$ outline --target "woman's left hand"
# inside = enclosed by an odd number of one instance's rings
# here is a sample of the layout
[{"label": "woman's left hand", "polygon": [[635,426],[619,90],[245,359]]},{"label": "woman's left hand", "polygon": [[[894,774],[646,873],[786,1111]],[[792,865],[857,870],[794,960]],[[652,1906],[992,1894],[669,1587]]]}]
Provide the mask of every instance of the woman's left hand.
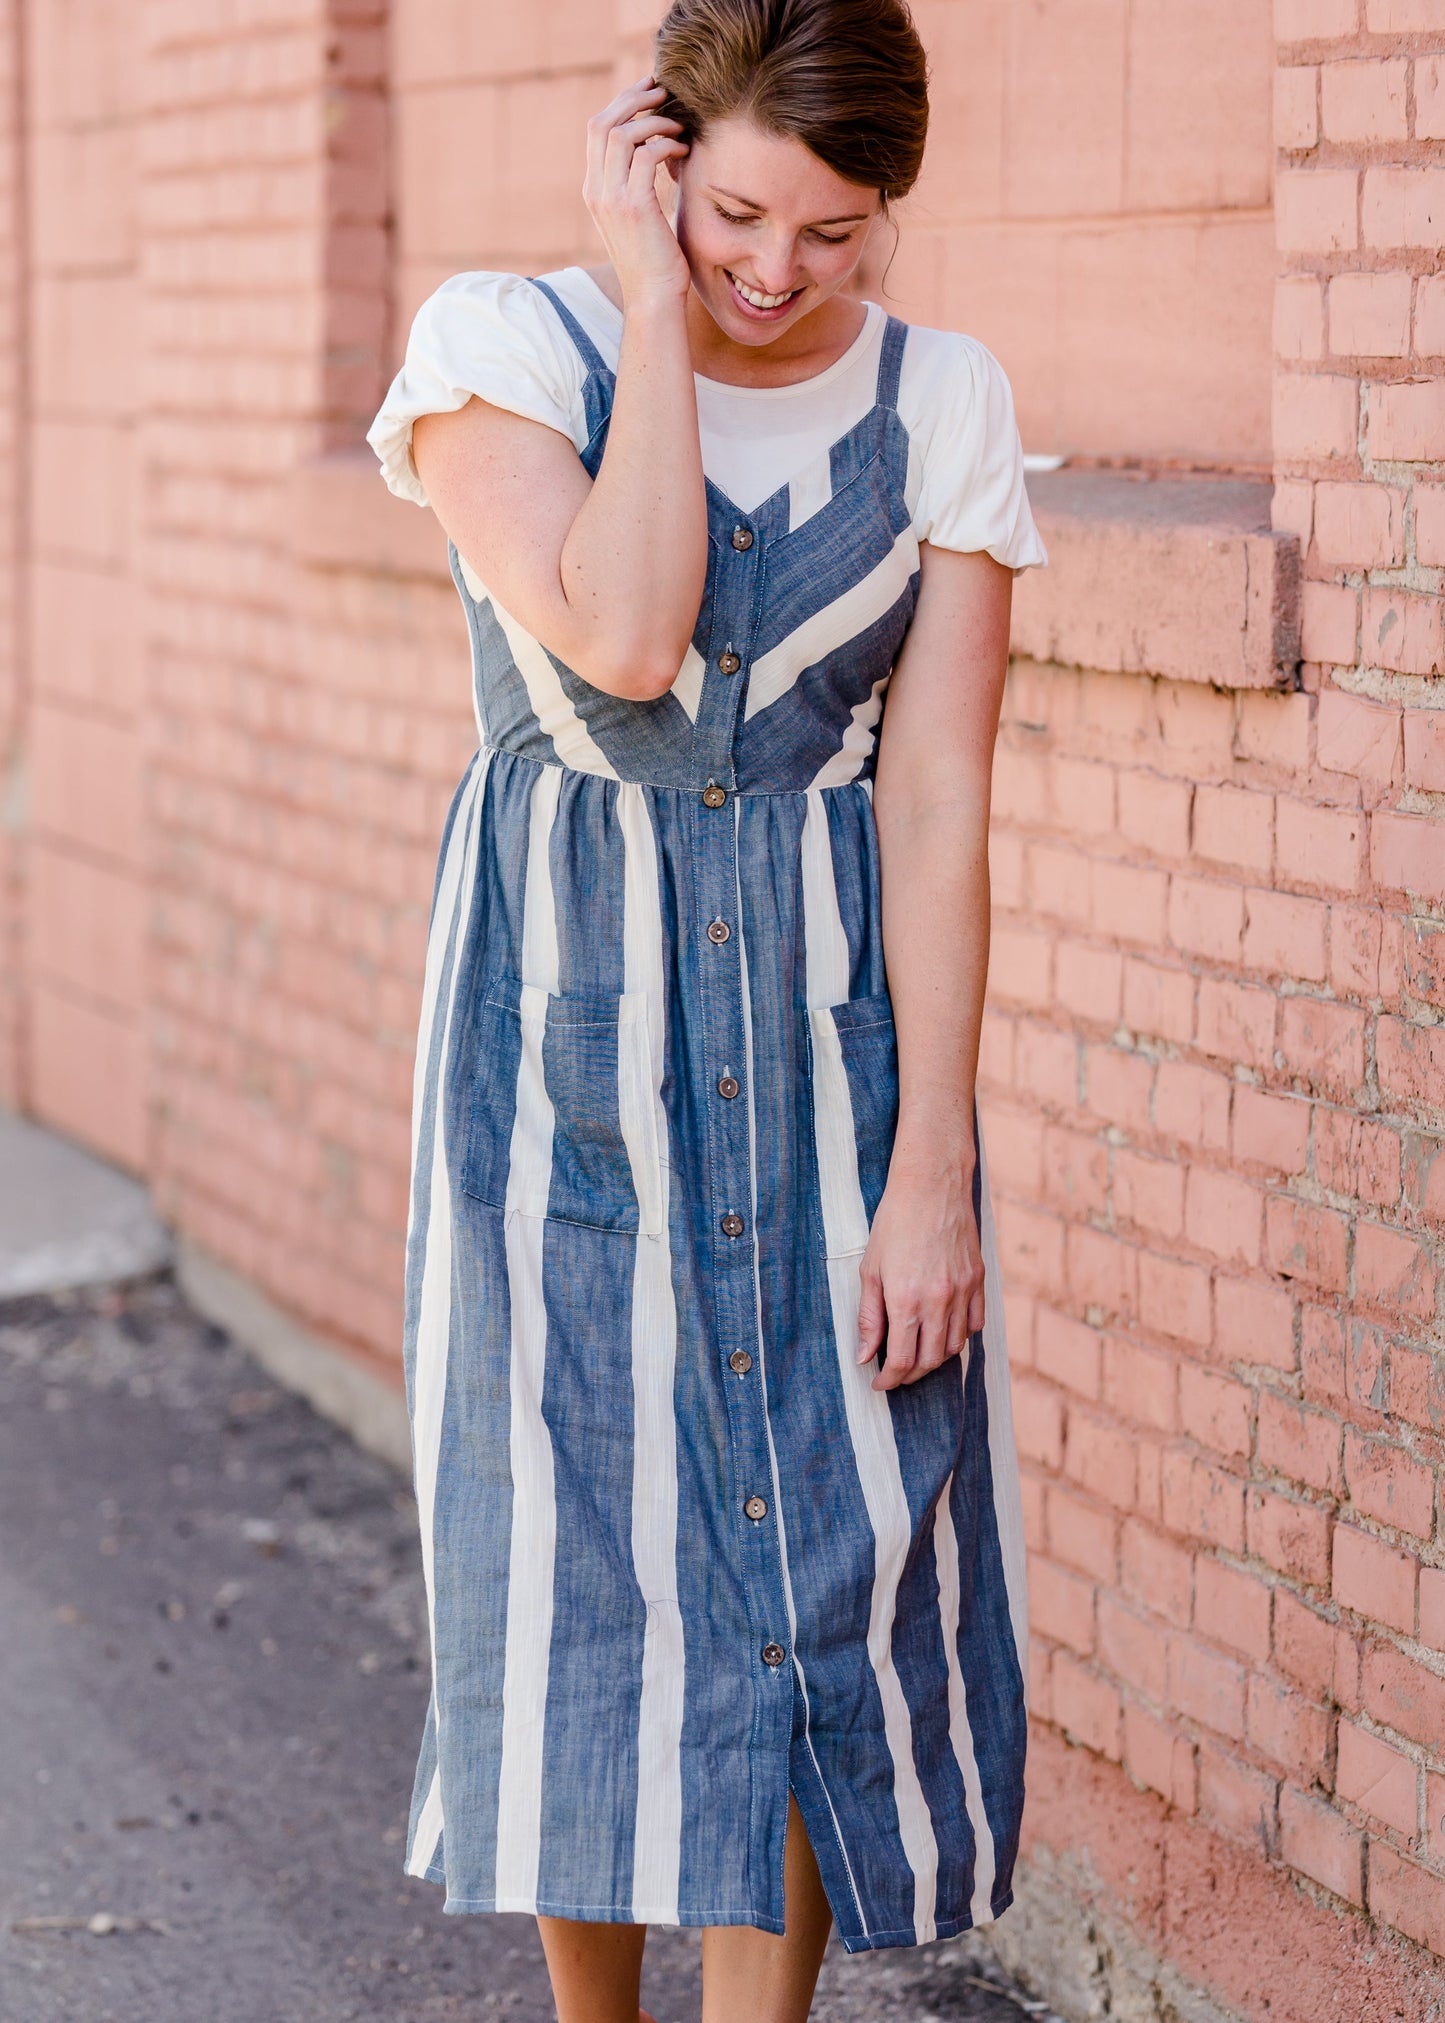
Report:
[{"label": "woman's left hand", "polygon": [[891,1175],[876,1212],[861,1268],[858,1363],[873,1360],[886,1340],[886,1360],[872,1382],[879,1392],[917,1381],[966,1349],[970,1337],[984,1326],[984,1274],[970,1175]]}]

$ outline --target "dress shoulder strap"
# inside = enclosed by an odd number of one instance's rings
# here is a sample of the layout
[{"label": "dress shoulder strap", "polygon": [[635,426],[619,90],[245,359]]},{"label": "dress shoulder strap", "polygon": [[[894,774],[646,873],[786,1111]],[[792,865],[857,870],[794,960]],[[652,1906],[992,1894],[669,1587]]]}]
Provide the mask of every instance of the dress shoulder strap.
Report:
[{"label": "dress shoulder strap", "polygon": [[589,373],[600,373],[612,377],[611,370],[577,318],[567,307],[555,290],[544,280],[532,277],[532,284],[549,300],[582,359]]},{"label": "dress shoulder strap", "polygon": [[896,409],[900,381],[902,360],[909,329],[907,323],[888,313],[880,351],[876,401],[879,406]]}]

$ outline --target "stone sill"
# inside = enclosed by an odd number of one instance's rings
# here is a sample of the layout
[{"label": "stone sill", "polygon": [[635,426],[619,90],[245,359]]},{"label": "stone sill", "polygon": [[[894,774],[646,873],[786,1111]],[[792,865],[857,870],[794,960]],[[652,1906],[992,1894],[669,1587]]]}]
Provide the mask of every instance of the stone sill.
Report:
[{"label": "stone sill", "polygon": [[1268,480],[1206,475],[1166,476],[1109,470],[1066,469],[1028,477],[1029,498],[1049,553],[1049,566],[1015,578],[1012,651],[1031,658],[1110,672],[1131,672],[1233,688],[1271,688],[1291,685],[1299,663],[1301,558],[1298,537],[1270,529],[1272,486]]},{"label": "stone sill", "polygon": [[[1301,560],[1296,536],[1270,530],[1271,485],[1264,480],[1065,469],[1029,477],[1028,492],[1051,559],[1047,569],[1026,571],[1015,580],[1012,647],[1019,656],[1110,672],[1131,672],[1238,689],[1289,686],[1298,667]],[[291,484],[292,553],[304,567],[448,582],[445,542],[432,515],[388,493],[369,449],[324,456],[298,467]]]}]

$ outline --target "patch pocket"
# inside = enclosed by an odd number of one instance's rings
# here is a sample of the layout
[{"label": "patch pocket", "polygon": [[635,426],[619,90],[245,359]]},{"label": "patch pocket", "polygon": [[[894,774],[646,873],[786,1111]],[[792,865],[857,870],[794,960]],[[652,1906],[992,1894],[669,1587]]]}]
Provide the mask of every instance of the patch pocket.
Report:
[{"label": "patch pocket", "polygon": [[661,1234],[661,1173],[649,1010],[645,992],[600,996],[555,994],[504,976],[487,985],[476,1023],[473,1085],[469,1093],[461,1186],[477,1199],[521,1214],[607,1230],[654,1236]]},{"label": "patch pocket", "polygon": [[890,999],[886,991],[806,1011],[823,1253],[831,1258],[863,1252],[885,1183],[896,1131],[898,1108],[897,1042]]}]

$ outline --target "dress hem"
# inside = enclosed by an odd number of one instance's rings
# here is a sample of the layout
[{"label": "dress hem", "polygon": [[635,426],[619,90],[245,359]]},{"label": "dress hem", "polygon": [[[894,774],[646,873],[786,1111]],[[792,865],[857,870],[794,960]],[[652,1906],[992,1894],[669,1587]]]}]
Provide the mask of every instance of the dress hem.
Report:
[{"label": "dress hem", "polygon": [[[458,1897],[449,1895],[442,1908],[446,1914],[521,1914],[584,1922],[645,1924],[684,1929],[755,1928],[776,1936],[784,1936],[784,1923],[761,1916],[690,1918],[645,1911],[641,1916],[631,1907],[624,1910],[614,1905],[594,1906],[558,1903],[522,1897]],[[880,1932],[848,1933],[838,1928],[839,1939],[846,1953],[908,1948],[955,1938],[975,1927],[975,1918],[970,1915],[940,1922],[929,1940],[920,1940],[912,1928],[898,1928]],[[434,1864],[425,1871],[422,1879],[446,1887],[445,1869]],[[1012,1889],[992,1908],[994,1920],[1012,1905]]]}]

